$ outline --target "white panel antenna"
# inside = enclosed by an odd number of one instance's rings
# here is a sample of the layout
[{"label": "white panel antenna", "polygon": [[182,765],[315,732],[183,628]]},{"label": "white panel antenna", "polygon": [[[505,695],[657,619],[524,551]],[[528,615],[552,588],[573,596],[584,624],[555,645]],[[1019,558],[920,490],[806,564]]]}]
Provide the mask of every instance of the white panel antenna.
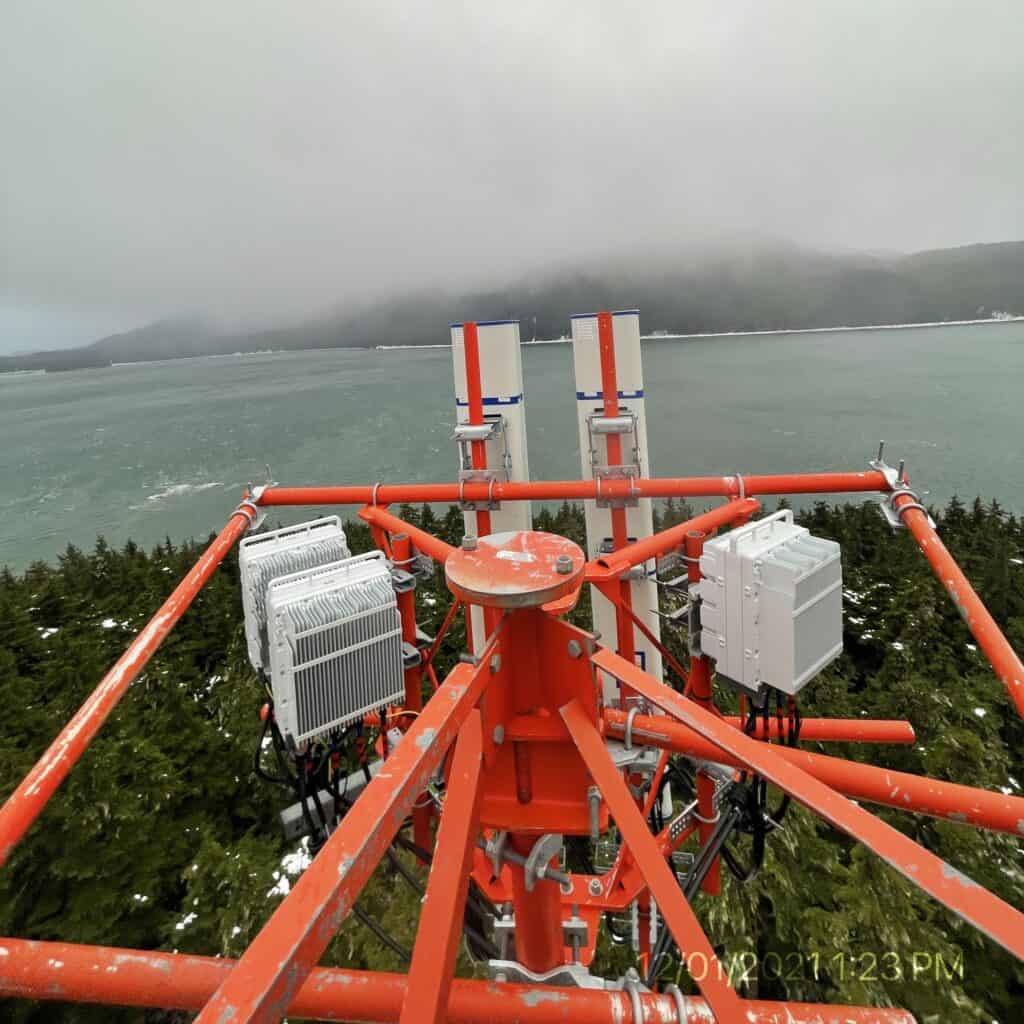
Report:
[{"label": "white panel antenna", "polygon": [[[515,320],[477,321],[478,350],[481,392],[484,406],[484,424],[469,424],[469,384],[466,367],[464,324],[450,324],[457,420],[453,437],[459,448],[459,479],[470,481],[528,481],[529,473],[525,407],[519,322]],[[495,533],[532,529],[532,504],[528,501],[504,503],[462,503],[466,534],[478,535],[482,532],[477,522],[477,508],[490,510],[491,531]],[[486,637],[482,608],[472,607],[469,612],[473,649],[480,649]],[[470,450],[472,440],[485,441],[487,470],[471,469]]]},{"label": "white panel antenna", "polygon": [[365,714],[405,699],[401,621],[390,568],[383,554],[375,551],[271,581],[267,596],[270,673],[276,720],[287,742],[297,745],[361,718]]},{"label": "white panel antenna", "polygon": [[249,658],[254,669],[269,671],[266,598],[271,581],[282,576],[345,559],[351,556],[339,517],[332,516],[246,537],[240,542],[239,561],[245,628]]},{"label": "white panel antenna", "polygon": [[[613,340],[620,414],[616,417],[604,416],[602,393],[603,386],[597,314],[584,314],[571,317],[578,428],[583,479],[620,478],[625,475],[641,477],[652,476],[648,449],[639,314],[636,310],[613,311]],[[660,638],[659,600],[654,560],[633,572],[631,583],[633,610],[656,638]],[[598,558],[611,549],[613,528],[611,510],[607,502],[584,501],[588,557]],[[615,606],[595,587],[591,588],[593,627],[611,643],[617,635]],[[641,539],[653,534],[653,509],[651,500],[643,498],[625,508],[628,538]],[[660,652],[639,630],[634,630],[634,648],[639,665],[660,680],[663,670]],[[608,467],[608,438],[619,433],[625,466]],[[606,702],[612,703],[618,699],[618,683],[605,673],[601,673]]]}]

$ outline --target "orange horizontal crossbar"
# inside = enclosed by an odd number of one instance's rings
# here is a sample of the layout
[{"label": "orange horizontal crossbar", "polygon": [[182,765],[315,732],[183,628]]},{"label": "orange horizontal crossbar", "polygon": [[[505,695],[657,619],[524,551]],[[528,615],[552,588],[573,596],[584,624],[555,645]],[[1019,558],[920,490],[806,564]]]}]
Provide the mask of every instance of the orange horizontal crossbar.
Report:
[{"label": "orange horizontal crossbar", "polygon": [[[260,492],[257,503],[263,506],[298,505],[349,505],[409,503],[453,503],[461,501],[578,500],[598,498],[598,482],[593,480],[565,480],[561,481],[516,481],[485,483],[418,483],[307,487],[269,487]],[[789,494],[879,492],[890,490],[885,478],[878,470],[856,472],[702,477],[647,478],[600,481],[600,496],[606,498],[646,497],[650,498],[723,496],[737,498],[754,495]]]},{"label": "orange horizontal crossbar", "polygon": [[[980,828],[1020,836],[1024,813],[1024,798],[979,789],[780,745],[772,745],[772,752],[842,794],[853,799],[950,820]],[[632,732],[635,742],[682,753],[704,760],[727,764],[741,769],[747,767],[741,759],[721,749],[682,724],[663,716],[634,715]],[[604,718],[611,735],[617,737],[625,734],[626,713],[606,708]]]},{"label": "orange horizontal crossbar", "polygon": [[[0,996],[5,997],[197,1011],[226,979],[237,962],[228,959],[63,943],[0,938]],[[629,994],[621,991],[553,988],[478,980],[453,979],[447,1016],[450,1024],[566,1024],[620,1024],[634,1021]],[[397,1022],[407,988],[407,977],[392,973],[316,968],[291,997],[288,1013],[292,1017],[324,1021]],[[907,1011],[746,999],[742,1004],[752,1024],[820,1024],[823,1020],[854,1024],[916,1024]],[[675,1002],[670,996],[643,992],[638,994],[644,1021],[680,1024]],[[704,999],[687,996],[687,1024],[706,1024],[711,1019]]]}]

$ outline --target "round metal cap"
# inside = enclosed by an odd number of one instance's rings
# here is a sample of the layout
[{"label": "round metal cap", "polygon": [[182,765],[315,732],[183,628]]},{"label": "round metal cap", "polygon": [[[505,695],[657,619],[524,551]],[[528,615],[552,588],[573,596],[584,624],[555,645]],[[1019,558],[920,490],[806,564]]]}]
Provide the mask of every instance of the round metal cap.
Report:
[{"label": "round metal cap", "polygon": [[584,554],[578,545],[564,537],[537,531],[515,531],[479,537],[476,549],[471,551],[456,549],[445,562],[446,581],[451,592],[467,602],[494,607],[517,608],[540,606],[569,594],[579,587],[585,561]]}]

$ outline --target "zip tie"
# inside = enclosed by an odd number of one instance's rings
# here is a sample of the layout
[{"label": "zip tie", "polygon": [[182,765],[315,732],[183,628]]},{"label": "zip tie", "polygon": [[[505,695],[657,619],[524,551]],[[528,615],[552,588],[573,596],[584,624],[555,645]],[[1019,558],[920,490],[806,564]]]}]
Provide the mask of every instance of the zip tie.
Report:
[{"label": "zip tie", "polygon": [[489,482],[488,491],[488,505],[492,506],[496,504],[493,493],[496,481],[494,477],[492,476]]},{"label": "zip tie", "polygon": [[371,506],[377,506],[378,502],[378,491],[382,483],[378,481],[373,486],[371,498]]},{"label": "zip tie", "polygon": [[636,715],[640,711],[639,706],[635,705],[629,709],[625,726],[625,735],[624,739],[625,749],[630,751],[633,749],[632,740],[632,736],[633,722]]},{"label": "zip tie", "polygon": [[687,1005],[687,999],[678,986],[674,983],[665,986],[663,991],[672,998],[675,1004],[677,1012],[679,1024],[688,1024],[689,1016]]}]

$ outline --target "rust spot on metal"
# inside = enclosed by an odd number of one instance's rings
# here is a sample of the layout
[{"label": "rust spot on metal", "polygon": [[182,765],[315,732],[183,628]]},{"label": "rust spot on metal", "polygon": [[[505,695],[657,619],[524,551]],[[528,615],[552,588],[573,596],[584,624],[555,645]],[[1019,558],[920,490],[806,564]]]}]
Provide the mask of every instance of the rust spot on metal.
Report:
[{"label": "rust spot on metal", "polygon": [[952,879],[958,882],[966,888],[980,888],[980,885],[951,865],[943,861],[942,868],[943,876],[948,879]]},{"label": "rust spot on metal", "polygon": [[529,991],[520,993],[519,998],[529,1007],[533,1008],[545,1002],[563,1002],[567,1001],[569,997],[564,993],[559,992],[547,987],[527,990]]},{"label": "rust spot on metal", "polygon": [[120,954],[114,957],[114,964],[119,966],[136,964],[147,967],[170,975],[172,969],[170,961],[160,956],[150,956],[143,954]]}]

